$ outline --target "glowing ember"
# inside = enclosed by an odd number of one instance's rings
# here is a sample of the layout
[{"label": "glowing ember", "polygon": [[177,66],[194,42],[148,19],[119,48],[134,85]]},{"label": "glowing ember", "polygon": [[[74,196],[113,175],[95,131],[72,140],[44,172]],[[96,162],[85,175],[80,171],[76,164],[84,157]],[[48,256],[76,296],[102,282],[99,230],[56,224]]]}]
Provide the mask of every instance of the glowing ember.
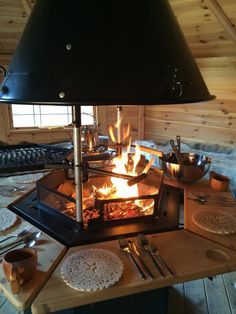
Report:
[{"label": "glowing ember", "polygon": [[[143,191],[140,191],[140,184],[136,184],[128,187],[127,180],[110,176],[101,181],[99,178],[95,178],[92,184],[88,181],[84,187],[83,196],[83,214],[84,222],[89,220],[98,218],[102,212],[104,220],[110,220],[121,219],[145,216],[146,215],[152,215],[154,212],[155,198],[146,196],[157,195],[158,189],[152,189],[152,193],[145,184],[141,184]],[[131,139],[130,135],[131,127],[129,124],[125,127],[121,127],[122,116],[120,115],[117,123],[109,128],[110,135],[113,142],[121,144],[120,140],[128,140],[128,146],[125,152],[120,152],[119,156],[118,156],[112,160],[114,166],[111,172],[132,176],[134,177],[138,175],[137,166],[141,158],[140,148],[137,145],[135,151],[131,153]],[[57,190],[73,197],[75,197],[73,192],[72,194],[73,187],[68,182],[62,184]],[[74,210],[73,203],[68,203],[66,206],[66,211],[72,214]],[[142,198],[143,194],[147,195]]]}]

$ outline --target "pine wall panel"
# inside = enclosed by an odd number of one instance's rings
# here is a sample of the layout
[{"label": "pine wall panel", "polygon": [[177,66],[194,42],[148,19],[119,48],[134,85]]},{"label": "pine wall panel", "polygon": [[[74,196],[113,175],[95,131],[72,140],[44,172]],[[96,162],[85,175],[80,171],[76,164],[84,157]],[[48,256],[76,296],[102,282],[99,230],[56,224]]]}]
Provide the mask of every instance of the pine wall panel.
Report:
[{"label": "pine wall panel", "polygon": [[[236,146],[236,129],[235,124],[236,114],[235,110],[236,106],[236,6],[235,0],[170,0],[170,3],[182,29],[188,44],[198,64],[211,93],[216,95],[217,99],[212,102],[199,104],[167,106],[142,106],[136,107],[130,106],[124,107],[124,123],[130,121],[133,131],[133,138],[141,138],[159,140],[167,140],[179,133],[187,141],[210,142],[218,142],[223,145]],[[0,64],[7,66],[24,28],[34,0],[0,0]],[[9,131],[9,125],[5,116],[6,110],[5,105],[0,105],[0,140],[11,143],[23,140],[44,141],[71,137],[71,134],[60,132],[53,132],[47,137],[44,133],[29,131],[15,133]],[[98,107],[98,120],[102,134],[108,134],[107,127],[114,123],[116,119],[116,107]]]}]

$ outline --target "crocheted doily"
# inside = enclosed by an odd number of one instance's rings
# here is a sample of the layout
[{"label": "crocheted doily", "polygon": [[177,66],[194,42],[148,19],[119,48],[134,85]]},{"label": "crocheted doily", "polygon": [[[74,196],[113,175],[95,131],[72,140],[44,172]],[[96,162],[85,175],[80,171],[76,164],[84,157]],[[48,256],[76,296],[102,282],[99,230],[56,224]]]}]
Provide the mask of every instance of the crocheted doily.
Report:
[{"label": "crocheted doily", "polygon": [[216,233],[219,234],[231,234],[236,232],[236,216],[233,215],[225,212],[213,211],[196,211],[192,216],[193,222],[199,227],[210,232]]},{"label": "crocheted doily", "polygon": [[0,208],[0,231],[3,231],[9,228],[14,225],[17,219],[17,216],[12,212],[6,208]]},{"label": "crocheted doily", "polygon": [[37,173],[33,174],[30,174],[15,176],[9,178],[10,181],[14,183],[21,184],[33,183],[42,178],[43,176],[43,174],[41,173]]},{"label": "crocheted doily", "polygon": [[69,256],[63,263],[61,267],[61,275],[66,284],[73,288],[77,290],[84,291],[94,291],[103,289],[108,287],[116,283],[120,278],[123,272],[123,265],[121,261],[118,256],[108,250],[100,249],[92,248],[94,249],[86,249],[75,253]]}]

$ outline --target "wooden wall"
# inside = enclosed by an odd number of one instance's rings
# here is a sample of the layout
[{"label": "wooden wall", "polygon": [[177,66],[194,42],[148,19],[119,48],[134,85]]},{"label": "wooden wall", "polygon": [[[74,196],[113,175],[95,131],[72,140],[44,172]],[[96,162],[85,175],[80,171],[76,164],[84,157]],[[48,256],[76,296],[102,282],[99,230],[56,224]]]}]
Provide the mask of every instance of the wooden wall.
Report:
[{"label": "wooden wall", "polygon": [[[210,103],[195,104],[187,105],[134,107],[130,106],[124,107],[125,116],[124,122],[129,121],[132,125],[134,138],[152,139],[157,141],[169,139],[179,133],[187,141],[192,141],[218,143],[228,146],[236,146],[236,25],[236,0],[170,0],[170,2],[188,43],[211,93],[216,95],[217,99]],[[7,65],[15,49],[35,0],[0,0],[0,64]],[[5,116],[7,109],[0,104],[0,140],[4,140],[10,143],[14,143],[20,140],[51,141],[62,138],[66,139],[71,137],[71,133],[61,131],[57,132],[51,132],[48,138],[45,133],[32,131],[14,133],[10,130]],[[116,118],[116,107],[98,107],[98,114],[101,132],[107,135],[107,126],[113,123]]]},{"label": "wooden wall", "polygon": [[179,133],[186,142],[196,141],[206,143],[218,143],[224,146],[236,146],[236,25],[236,4],[235,0],[204,0],[171,0],[172,6],[181,26],[188,43],[211,93],[216,95],[217,99],[213,101],[205,103],[168,106],[146,106],[145,111],[144,135],[145,139],[152,139],[157,141],[168,140]]}]

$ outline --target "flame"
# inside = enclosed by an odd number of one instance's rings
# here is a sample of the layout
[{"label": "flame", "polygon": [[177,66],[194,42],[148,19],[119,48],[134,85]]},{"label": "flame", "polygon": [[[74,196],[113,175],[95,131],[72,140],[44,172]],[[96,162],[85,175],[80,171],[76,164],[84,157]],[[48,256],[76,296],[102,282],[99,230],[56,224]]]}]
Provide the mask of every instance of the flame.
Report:
[{"label": "flame", "polygon": [[[112,125],[108,127],[109,134],[111,139],[113,143],[121,143],[121,141],[124,141],[129,138],[131,131],[131,124],[129,123],[125,126],[121,127],[121,123],[123,118],[123,115],[121,115],[121,116],[117,121],[113,127]],[[121,136],[121,132],[122,134],[122,139]],[[116,132],[116,137],[115,135]],[[131,138],[130,139],[131,141]]]},{"label": "flame", "polygon": [[120,118],[118,119],[117,120],[116,124],[114,125],[117,130],[121,125],[122,120],[124,115],[122,114],[120,114]]},{"label": "flame", "polygon": [[[138,146],[134,154],[131,158],[129,154],[129,149],[127,149],[127,152],[122,152],[122,155],[114,159],[113,162],[115,166],[113,169],[113,172],[123,174],[127,174],[135,176],[137,175],[136,167],[140,159],[140,150]],[[131,187],[127,185],[127,181],[123,179],[112,177],[111,176],[111,181],[113,185],[116,189],[116,197],[137,197],[138,195],[138,187],[137,185],[131,186]],[[131,159],[133,163],[132,170],[127,172],[127,165],[130,163]]]},{"label": "flame", "polygon": [[[123,151],[120,155],[113,159],[114,167],[112,171],[116,173],[123,174],[127,174],[131,176],[137,176],[138,174],[136,169],[138,164],[140,160],[141,154],[140,147],[137,145],[135,149],[135,153],[131,152],[131,124],[129,123],[122,128],[121,123],[124,115],[118,115],[118,118],[116,124],[112,126],[109,126],[108,130],[113,143],[121,143],[121,141],[128,140],[128,145],[125,152]],[[137,197],[139,196],[138,185],[128,186],[127,182],[128,181],[120,178],[112,177],[110,179],[111,186],[104,186],[101,188],[96,190],[96,196],[102,199],[105,198],[126,198]],[[153,200],[135,200],[134,203],[136,205],[140,208],[140,212],[145,212],[149,210],[153,205]]]},{"label": "flame", "polygon": [[[125,141],[130,135],[131,128],[131,124],[129,122],[126,127],[123,128],[123,139],[121,140]],[[131,138],[130,139],[131,141]]]},{"label": "flame", "polygon": [[116,139],[114,133],[114,127],[113,126],[109,126],[108,129],[111,139],[113,143],[116,143]]}]

